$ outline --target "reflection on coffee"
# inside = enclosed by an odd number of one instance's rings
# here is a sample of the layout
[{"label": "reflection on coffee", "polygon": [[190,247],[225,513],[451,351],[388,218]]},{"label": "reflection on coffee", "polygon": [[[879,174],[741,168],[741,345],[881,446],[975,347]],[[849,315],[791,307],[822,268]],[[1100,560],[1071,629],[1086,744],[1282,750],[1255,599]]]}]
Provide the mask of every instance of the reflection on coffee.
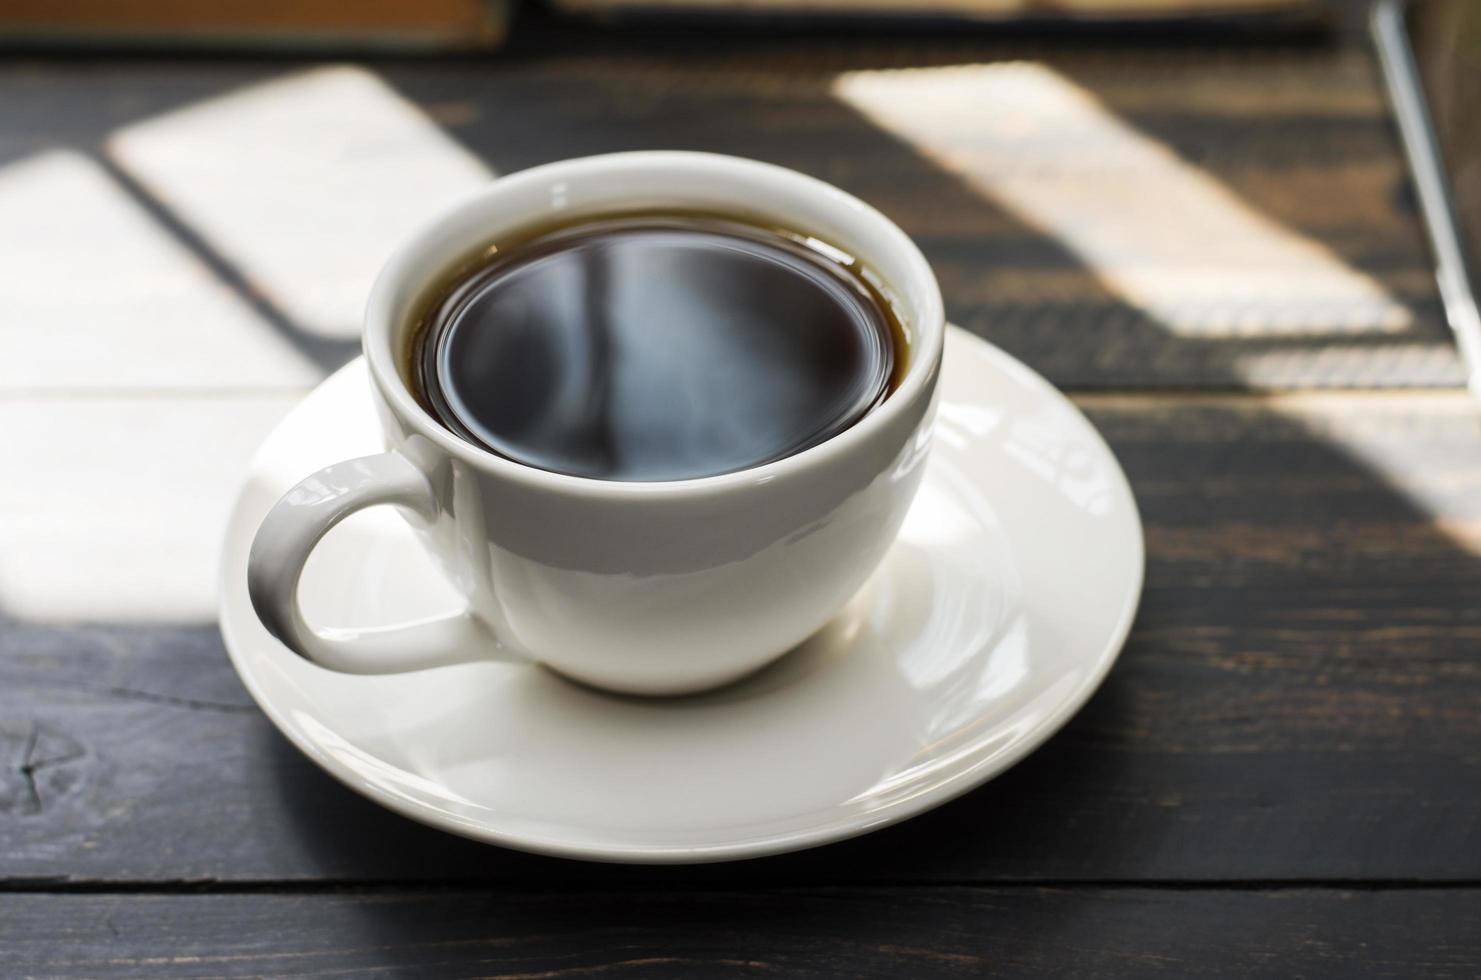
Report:
[{"label": "reflection on coffee", "polygon": [[878,283],[851,258],[810,238],[720,216],[649,214],[587,220],[492,248],[432,291],[411,333],[409,364],[418,400],[448,429],[474,444],[521,463],[560,473],[617,481],[679,480],[731,472],[796,454],[850,427],[888,396],[906,366],[905,330]]}]

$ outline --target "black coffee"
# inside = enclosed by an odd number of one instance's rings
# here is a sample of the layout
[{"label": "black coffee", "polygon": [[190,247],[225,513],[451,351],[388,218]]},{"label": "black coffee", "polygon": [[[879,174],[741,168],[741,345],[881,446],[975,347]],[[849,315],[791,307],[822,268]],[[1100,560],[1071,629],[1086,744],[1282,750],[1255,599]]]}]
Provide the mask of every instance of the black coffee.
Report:
[{"label": "black coffee", "polygon": [[589,221],[539,234],[492,252],[434,292],[415,329],[409,357],[418,398],[446,427],[472,443],[519,462],[556,472],[619,481],[679,480],[730,472],[795,454],[851,426],[886,397],[904,366],[903,332],[888,301],[851,259],[801,236],[711,216],[630,216]]}]

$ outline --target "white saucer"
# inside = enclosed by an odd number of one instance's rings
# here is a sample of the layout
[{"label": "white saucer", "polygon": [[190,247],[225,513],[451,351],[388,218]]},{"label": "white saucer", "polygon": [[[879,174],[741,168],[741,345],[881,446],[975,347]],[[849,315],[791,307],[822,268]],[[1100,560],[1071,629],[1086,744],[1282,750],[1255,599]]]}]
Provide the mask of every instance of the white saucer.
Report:
[{"label": "white saucer", "polygon": [[[1126,479],[1106,444],[1067,399],[1015,359],[959,329],[949,328],[933,457],[899,540],[879,572],[830,627],[776,664],[728,689],[685,699],[649,700],[609,695],[570,683],[542,668],[490,662],[391,677],[344,676],[313,666],[277,643],[257,621],[246,598],[245,559],[258,520],[285,489],[320,465],[381,449],[363,365],[357,361],[330,378],[287,417],[262,447],[231,518],[224,558],[220,623],[233,663],[260,707],[294,744],[343,783],[397,812],[456,834],[529,851],[606,861],[685,862],[743,858],[792,850],[857,835],[930,809],[999,774],[1038,746],[1079,709],[1108,672],[1132,623],[1142,584],[1143,548],[1140,520]],[[387,624],[456,607],[458,602],[394,511],[384,508],[357,515],[325,539],[309,563],[302,587],[306,614],[317,623],[344,626]]]}]

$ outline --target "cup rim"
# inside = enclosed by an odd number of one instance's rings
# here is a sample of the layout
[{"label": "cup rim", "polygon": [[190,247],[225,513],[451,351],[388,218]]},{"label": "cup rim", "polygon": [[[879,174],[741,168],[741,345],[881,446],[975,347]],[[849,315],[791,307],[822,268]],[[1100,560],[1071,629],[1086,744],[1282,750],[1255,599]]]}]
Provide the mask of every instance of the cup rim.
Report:
[{"label": "cup rim", "polygon": [[[862,200],[819,179],[774,164],[722,154],[667,150],[612,153],[548,163],[495,178],[490,184],[439,214],[393,252],[374,281],[367,304],[362,345],[373,382],[396,416],[419,435],[468,465],[533,488],[583,496],[672,498],[705,495],[768,483],[826,465],[864,443],[924,394],[936,377],[943,350],[945,329],[944,305],[934,273],[916,244],[888,217]],[[873,225],[923,297],[915,321],[910,363],[899,387],[859,421],[815,445],[786,457],[726,473],[668,481],[615,481],[549,471],[515,461],[461,439],[432,417],[415,399],[397,367],[394,346],[396,327],[393,298],[421,254],[434,247],[457,217],[492,200],[543,184],[596,177],[617,168],[632,170],[674,168],[705,171],[718,179],[734,181],[747,177],[789,183]]]}]

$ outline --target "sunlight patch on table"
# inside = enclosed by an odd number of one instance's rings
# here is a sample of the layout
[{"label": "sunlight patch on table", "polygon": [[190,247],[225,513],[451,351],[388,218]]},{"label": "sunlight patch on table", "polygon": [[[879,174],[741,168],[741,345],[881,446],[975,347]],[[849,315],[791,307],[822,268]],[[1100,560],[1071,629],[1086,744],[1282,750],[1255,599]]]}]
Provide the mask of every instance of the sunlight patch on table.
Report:
[{"label": "sunlight patch on table", "polygon": [[837,97],[1020,220],[1055,237],[1121,299],[1147,313],[1175,334],[1195,337],[1340,335],[1398,333],[1411,326],[1412,314],[1371,277],[1349,266],[1323,245],[1259,213],[1218,180],[1118,118],[1087,91],[1048,67],[1032,63],[1011,63],[843,73],[833,84]]},{"label": "sunlight patch on table", "polygon": [[266,82],[124,128],[108,139],[109,156],[242,274],[297,326],[320,337],[357,338],[361,313],[373,278],[393,248],[436,214],[489,181],[492,171],[448,136],[419,109],[369,71],[349,66],[317,69]]},{"label": "sunlight patch on table", "polygon": [[79,152],[56,150],[23,159],[0,168],[0,392],[78,389],[300,387],[319,381],[320,371],[134,201],[99,163]]},{"label": "sunlight patch on table", "polygon": [[1342,453],[1371,483],[1403,498],[1423,520],[1412,530],[1400,526],[1383,529],[1369,539],[1363,534],[1363,520],[1350,517],[1351,527],[1333,523],[1323,533],[1338,535],[1354,551],[1367,547],[1389,551],[1407,534],[1443,536],[1453,547],[1471,555],[1481,555],[1481,419],[1473,396],[1460,389],[1392,393],[1358,392],[1284,393],[1261,399],[1267,409],[1301,428],[1313,441]]},{"label": "sunlight patch on table", "polygon": [[93,398],[74,400],[16,398],[0,400],[0,457],[6,461],[7,478],[0,481],[0,613],[37,621],[204,622],[215,618],[219,551],[229,511],[256,447],[300,396],[287,394],[245,398]]}]

